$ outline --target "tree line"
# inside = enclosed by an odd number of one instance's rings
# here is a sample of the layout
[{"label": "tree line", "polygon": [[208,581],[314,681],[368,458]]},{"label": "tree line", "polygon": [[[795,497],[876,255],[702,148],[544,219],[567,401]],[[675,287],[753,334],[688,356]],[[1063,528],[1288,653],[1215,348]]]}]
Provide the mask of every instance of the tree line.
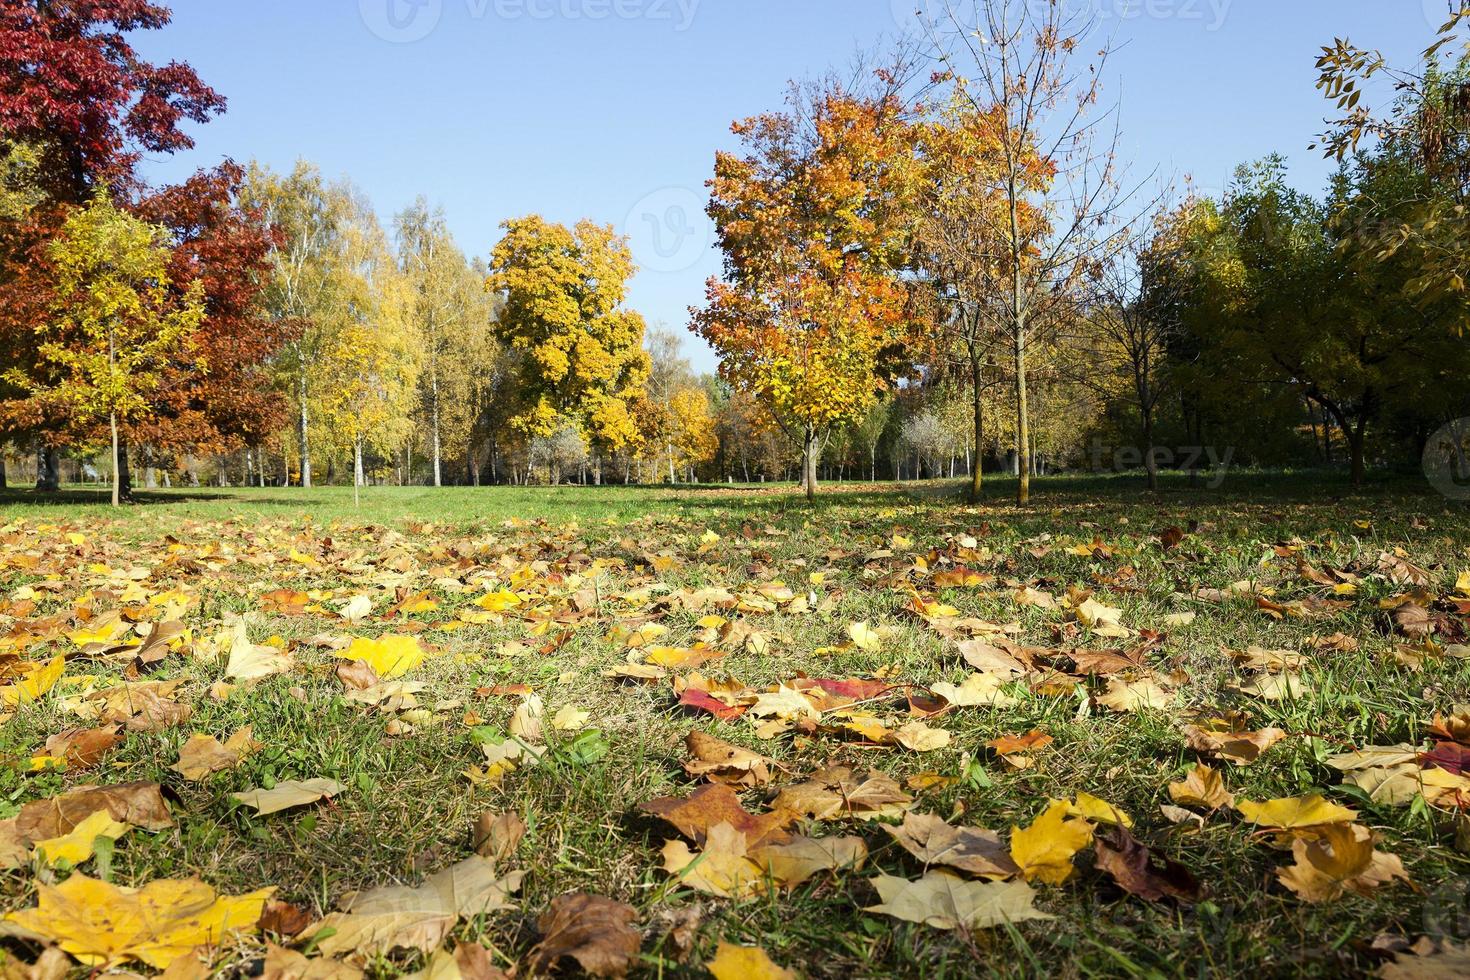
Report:
[{"label": "tree line", "polygon": [[[139,0],[0,0],[0,444],[32,460],[38,488],[57,489],[65,460],[108,478],[119,501],[141,483],[184,479],[246,484],[746,481],[911,479],[965,476],[978,500],[986,471],[1011,471],[1025,503],[1033,474],[1064,468],[1137,467],[1155,488],[1161,469],[1221,463],[1340,466],[1359,483],[1371,467],[1409,465],[1444,422],[1470,414],[1464,338],[1470,81],[1458,31],[1470,14],[1454,14],[1416,65],[1401,67],[1343,40],[1321,50],[1319,87],[1339,113],[1318,142],[1340,165],[1319,196],[1292,189],[1281,157],[1245,163],[1218,195],[1136,174],[1119,159],[1118,113],[1103,90],[1109,58],[1084,12],[1015,0],[953,4],[884,54],[791,88],[783,107],[734,123],[735,149],[716,154],[708,207],[724,266],[688,325],[720,355],[719,376],[699,376],[681,355],[679,333],[646,321],[627,301],[636,262],[612,226],[512,218],[485,259],[471,257],[451,235],[444,213],[422,198],[383,224],[361,191],[302,162],[287,172],[227,161],[174,186],[149,187],[138,174],[140,157],[190,149],[186,128],[224,113],[227,103],[185,64],[150,65],[127,38],[168,24],[168,8]],[[1374,109],[1365,94],[1387,81],[1391,103]]]}]

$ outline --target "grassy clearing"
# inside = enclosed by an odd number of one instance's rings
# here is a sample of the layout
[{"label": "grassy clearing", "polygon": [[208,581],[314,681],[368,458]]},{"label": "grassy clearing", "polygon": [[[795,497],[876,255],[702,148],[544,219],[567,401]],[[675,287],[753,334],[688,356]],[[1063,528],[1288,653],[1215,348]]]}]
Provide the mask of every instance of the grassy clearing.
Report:
[{"label": "grassy clearing", "polygon": [[[1,625],[117,608],[134,567],[143,593],[183,588],[193,597],[184,619],[201,642],[244,613],[255,644],[276,636],[295,652],[296,668],[216,701],[207,690],[225,674],[218,657],[171,656],[153,678],[184,680],[178,696],[195,711],[183,726],[132,734],[94,770],[29,774],[27,762],[51,734],[76,726],[60,688],[0,726],[0,818],[75,785],[148,780],[163,783],[179,827],[154,835],[134,831],[116,845],[110,876],[123,885],[195,874],[230,894],[267,886],[319,916],[351,889],[417,880],[470,854],[470,824],[485,810],[520,812],[529,827],[515,863],[529,871],[513,912],[476,918],[453,935],[483,944],[509,969],[536,943],[535,919],[558,894],[583,889],[633,904],[645,935],[640,974],[697,977],[720,939],[756,945],[808,976],[1197,976],[1362,974],[1377,966],[1374,937],[1464,930],[1466,856],[1456,849],[1453,808],[1373,803],[1324,760],[1362,745],[1425,741],[1429,719],[1470,698],[1470,661],[1435,656],[1411,666],[1394,653],[1406,641],[1379,602],[1407,590],[1378,571],[1380,555],[1397,548],[1432,577],[1424,590],[1447,598],[1470,563],[1470,525],[1464,511],[1403,484],[1356,493],[1285,476],[1211,492],[1172,485],[1150,498],[1128,480],[1050,480],[1025,512],[1001,503],[964,507],[946,489],[834,488],[812,508],[783,489],[371,490],[357,511],[349,489],[162,492],[118,516],[75,494],[49,505],[19,493],[0,499],[0,567],[6,596],[51,577],[62,585]],[[1007,835],[1057,800],[1088,791],[1133,814],[1136,836],[1187,866],[1209,890],[1198,905],[1151,904],[1123,893],[1081,853],[1068,883],[1039,887],[1038,905],[1057,919],[962,935],[864,913],[877,870],[916,879],[924,871],[874,826],[818,826],[813,834],[862,833],[872,851],[867,866],[747,901],[701,896],[662,871],[659,850],[674,831],[638,810],[639,803],[695,788],[681,766],[692,727],[765,754],[788,768],[773,788],[743,794],[748,809],[824,765],[957,777],[952,784],[919,794],[915,809]],[[929,721],[952,734],[948,747],[923,754],[799,732],[762,740],[746,719],[725,723],[678,708],[668,682],[624,685],[602,675],[630,656],[611,630],[653,619],[670,630],[656,642],[685,648],[703,636],[696,610],[661,611],[660,598],[718,585],[738,594],[783,580],[811,607],[747,615],[771,644],[763,656],[738,647],[700,671],[761,687],[806,676],[959,683],[969,673],[953,641],[908,609],[915,591],[975,619],[1019,628],[1014,641],[1054,650],[1127,646],[1089,634],[1060,609],[1018,603],[1022,586],[1057,597],[1085,586],[1130,628],[1168,631],[1148,661],[1177,691],[1169,709],[1113,714],[1076,691],[1052,696],[1016,684],[1017,706],[961,708]],[[1165,820],[1166,786],[1200,760],[1179,730],[1190,710],[1234,708],[1291,734],[1248,767],[1217,762],[1236,798],[1258,800],[1317,792],[1355,809],[1415,881],[1317,906],[1301,901],[1274,880],[1291,858],[1228,810],[1193,831]],[[378,636],[404,629],[380,619],[399,587],[430,592],[440,608],[411,616],[438,653],[411,674],[436,720],[397,738],[384,732],[390,717],[346,700],[329,652],[302,643],[317,634]],[[567,704],[588,711],[607,753],[592,761],[571,733],[549,732],[547,760],[483,786],[461,774],[485,763],[485,729],[505,730],[520,699],[490,689],[530,684],[553,713]],[[1229,689],[1247,678],[1226,652],[1255,646],[1307,652],[1306,693],[1273,702]],[[248,723],[265,747],[236,768],[193,783],[171,769],[191,732],[225,737]],[[261,818],[230,801],[233,791],[325,776],[348,787],[334,802]],[[325,611],[290,617],[262,611],[261,596],[276,589],[374,598],[374,616],[354,626]],[[929,574],[965,534],[989,553],[969,567],[993,577],[981,585],[937,589]],[[1198,591],[1253,580],[1275,603],[1332,598],[1343,605],[1274,619],[1250,596],[1203,600]],[[535,597],[496,622],[447,628],[498,580]],[[985,741],[1040,729],[1056,740],[1019,771],[983,748]],[[568,627],[545,622],[576,591],[555,576],[588,576],[597,568],[597,611]],[[33,904],[38,873],[28,867],[0,876],[0,903],[7,912]],[[694,907],[702,920],[694,950],[681,964],[667,932],[676,912]],[[1359,575],[1356,592],[1341,595],[1300,575],[1294,558]],[[99,688],[121,681],[120,664],[72,658],[67,675],[96,674]],[[883,636],[879,649],[838,648],[852,622],[870,622]],[[382,976],[415,971],[423,959],[404,951],[370,960]],[[1340,633],[1357,641],[1356,650],[1313,652],[1309,640]],[[260,955],[249,941],[217,960],[228,971]],[[68,649],[59,638],[19,651],[36,660]],[[877,707],[895,727],[908,719],[902,700]],[[1157,538],[1168,527],[1193,530],[1170,551]],[[1448,642],[1465,619],[1449,613],[1437,628]],[[1190,625],[1164,628],[1167,616],[1194,611]],[[566,630],[571,636],[547,654],[536,648]]]}]

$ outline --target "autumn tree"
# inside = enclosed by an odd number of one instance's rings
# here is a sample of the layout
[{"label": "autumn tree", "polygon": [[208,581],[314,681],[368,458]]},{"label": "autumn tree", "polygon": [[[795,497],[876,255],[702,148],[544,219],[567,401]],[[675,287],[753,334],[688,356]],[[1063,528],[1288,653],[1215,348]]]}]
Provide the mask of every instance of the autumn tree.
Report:
[{"label": "autumn tree", "polygon": [[168,289],[169,252],[165,232],[118,209],[103,192],[90,205],[69,217],[50,249],[57,284],[53,315],[37,332],[37,345],[43,369],[41,378],[19,375],[9,379],[39,399],[63,404],[82,423],[105,418],[110,432],[113,506],[120,504],[119,426],[150,409],[149,395],[158,388],[161,365],[189,342],[203,315],[202,287],[195,283],[178,302]]},{"label": "autumn tree", "polygon": [[313,398],[313,373],[321,368],[327,352],[336,342],[332,332],[340,323],[344,285],[348,277],[345,260],[347,241],[344,227],[352,211],[352,192],[346,186],[327,184],[315,167],[300,161],[289,175],[279,175],[259,166],[250,167],[243,195],[245,205],[259,213],[270,234],[269,271],[263,303],[280,331],[290,338],[273,363],[280,381],[290,391],[293,400],[301,487],[312,486],[311,413]]},{"label": "autumn tree", "polygon": [[571,229],[534,215],[504,222],[505,234],[492,253],[488,286],[504,303],[496,323],[497,338],[514,354],[515,378],[509,394],[515,404],[508,424],[526,438],[549,437],[571,423],[593,448],[594,475],[600,480],[600,459],[635,443],[639,434],[629,406],[642,393],[650,367],[643,345],[645,326],[642,316],[626,307],[627,283],[636,270],[627,243],[610,228],[584,220]]},{"label": "autumn tree", "polygon": [[467,455],[473,427],[476,379],[491,366],[484,361],[496,354],[487,348],[491,338],[491,298],[484,287],[483,277],[477,275],[449,232],[442,210],[431,210],[423,197],[396,217],[399,265],[415,296],[412,313],[422,361],[420,400],[426,420],[433,486],[443,485],[442,458],[446,440]]},{"label": "autumn tree", "polygon": [[850,86],[833,81],[791,94],[786,111],[756,116],[733,125],[744,150],[717,154],[709,209],[724,256],[724,275],[707,286],[707,305],[694,312],[693,329],[721,355],[721,376],[762,400],[779,426],[800,446],[804,460],[802,480],[809,498],[814,497],[823,442],[833,428],[858,417],[904,368],[904,340],[912,338],[911,293],[897,273],[908,263],[918,191],[917,134],[902,94],[908,76],[897,68],[874,74],[875,83]]},{"label": "autumn tree", "polygon": [[[285,345],[295,339],[295,322],[271,317],[263,299],[271,274],[270,252],[272,241],[261,214],[242,203],[244,169],[230,162],[217,168],[201,171],[180,184],[159,189],[145,196],[133,209],[141,218],[166,228],[170,249],[169,281],[175,294],[199,285],[206,313],[194,335],[186,358],[174,358],[165,365],[154,400],[154,411],[132,421],[125,431],[127,443],[138,448],[149,462],[168,462],[185,453],[219,454],[258,448],[285,423],[285,402],[271,375],[271,364]],[[121,478],[125,492],[129,486],[126,453]]]},{"label": "autumn tree", "polygon": [[[36,155],[35,184],[42,195],[32,214],[31,247],[1,257],[12,269],[0,272],[0,348],[23,354],[20,345],[34,332],[53,301],[42,294],[55,286],[38,275],[46,265],[38,250],[58,235],[69,210],[86,204],[105,182],[120,205],[134,197],[140,186],[134,168],[143,154],[167,154],[193,147],[184,123],[203,123],[224,110],[226,100],[204,84],[187,64],[175,61],[157,66],[141,56],[128,38],[131,32],[159,30],[170,22],[168,7],[141,0],[0,0],[0,129],[7,143],[23,143]],[[31,406],[16,406],[9,424],[25,426],[41,439],[40,489],[57,489],[56,447],[76,437],[73,419]],[[11,357],[8,371],[26,370],[25,358]],[[33,357],[29,367],[40,369]]]},{"label": "autumn tree", "polygon": [[412,431],[412,413],[424,356],[424,338],[418,331],[417,304],[419,296],[411,278],[400,268],[386,236],[365,201],[356,197],[349,202],[342,225],[343,241],[338,295],[341,303],[337,321],[324,334],[326,339],[320,363],[312,367],[310,387],[315,415],[320,421],[321,441],[331,452],[351,454],[355,498],[366,481],[365,456],[369,451],[390,456]]},{"label": "autumn tree", "polygon": [[[993,230],[1001,242],[1001,284],[994,297],[1006,344],[1014,396],[1015,450],[1019,459],[1018,503],[1029,501],[1032,452],[1029,359],[1076,303],[1076,287],[1088,270],[1108,254],[1119,217],[1136,190],[1122,187],[1116,167],[1117,131],[1102,128],[1108,114],[1097,111],[1110,50],[1089,41],[1096,21],[1090,12],[1050,0],[1040,4],[1024,0],[945,0],[941,14],[926,26],[932,43],[953,84],[953,98],[984,121],[986,137],[995,144],[993,184],[1000,196],[999,220]],[[1079,48],[1087,52],[1087,64],[1080,64]]]},{"label": "autumn tree", "polygon": [[[941,342],[934,349],[941,359],[955,358],[966,377],[971,398],[972,443],[978,447],[986,443],[985,393],[1008,378],[1001,368],[1008,342],[1015,347],[1006,298],[1015,254],[1011,233],[1010,165],[1000,138],[1005,119],[998,109],[977,110],[968,95],[957,93],[938,117],[924,126],[925,193],[917,238],[916,270],[932,291]],[[1033,153],[1022,149],[1021,189],[1029,194],[1043,192],[1050,176],[1049,167]],[[1045,233],[1045,219],[1024,194],[1015,202],[1018,216],[1017,231],[1029,242]],[[980,500],[984,468],[977,459],[971,471],[970,500]]]}]

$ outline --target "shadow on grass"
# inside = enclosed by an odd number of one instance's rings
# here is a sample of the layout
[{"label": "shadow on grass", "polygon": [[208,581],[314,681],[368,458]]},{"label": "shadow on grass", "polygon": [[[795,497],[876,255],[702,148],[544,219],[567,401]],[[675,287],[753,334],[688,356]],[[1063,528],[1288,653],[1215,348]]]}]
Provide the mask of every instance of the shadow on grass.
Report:
[{"label": "shadow on grass", "polygon": [[[31,489],[0,489],[0,507],[10,505],[38,507],[53,506],[96,506],[110,504],[110,490],[105,487],[93,490],[72,487],[48,492]],[[232,493],[208,489],[175,490],[164,491],[137,490],[127,502],[126,506],[154,506],[227,501],[241,499]],[[272,506],[302,506],[303,500],[278,497],[262,497],[250,496],[249,503]]]}]

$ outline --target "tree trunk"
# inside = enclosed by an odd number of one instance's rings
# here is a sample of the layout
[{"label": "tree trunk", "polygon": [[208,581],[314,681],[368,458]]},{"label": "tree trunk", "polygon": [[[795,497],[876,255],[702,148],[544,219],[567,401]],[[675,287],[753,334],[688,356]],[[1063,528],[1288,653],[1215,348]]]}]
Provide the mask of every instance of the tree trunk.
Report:
[{"label": "tree trunk", "polygon": [[441,444],[439,390],[436,364],[434,369],[431,373],[431,431],[433,478],[433,486],[442,487],[441,462]]},{"label": "tree trunk", "polygon": [[0,490],[7,489],[8,486],[6,468],[6,460],[3,446],[0,446]]},{"label": "tree trunk", "polygon": [[299,377],[298,388],[299,413],[298,426],[298,435],[300,455],[300,484],[302,488],[311,489],[311,466],[309,440],[309,418],[307,400],[306,374],[303,370]]},{"label": "tree trunk", "polygon": [[113,471],[111,502],[113,507],[120,507],[120,490],[121,468],[119,464],[119,440],[116,413],[114,412],[109,414]]},{"label": "tree trunk", "polygon": [[133,493],[132,474],[130,462],[129,448],[126,438],[119,437],[115,475],[115,482],[118,488],[120,499],[125,502],[133,500]]},{"label": "tree trunk", "polygon": [[1158,491],[1158,462],[1154,450],[1154,425],[1153,414],[1151,410],[1145,409],[1143,413],[1143,434],[1145,446],[1145,465],[1147,480],[1147,490],[1152,491]]},{"label": "tree trunk", "polygon": [[44,444],[39,444],[37,450],[37,477],[36,490],[44,492],[56,492],[60,490],[59,458],[54,447]]},{"label": "tree trunk", "polygon": [[364,481],[362,446],[361,439],[354,440],[354,507],[360,507],[360,490]]},{"label": "tree trunk", "polygon": [[816,492],[817,480],[818,450],[818,435],[815,429],[809,426],[805,433],[803,481],[808,501],[814,500]]}]

